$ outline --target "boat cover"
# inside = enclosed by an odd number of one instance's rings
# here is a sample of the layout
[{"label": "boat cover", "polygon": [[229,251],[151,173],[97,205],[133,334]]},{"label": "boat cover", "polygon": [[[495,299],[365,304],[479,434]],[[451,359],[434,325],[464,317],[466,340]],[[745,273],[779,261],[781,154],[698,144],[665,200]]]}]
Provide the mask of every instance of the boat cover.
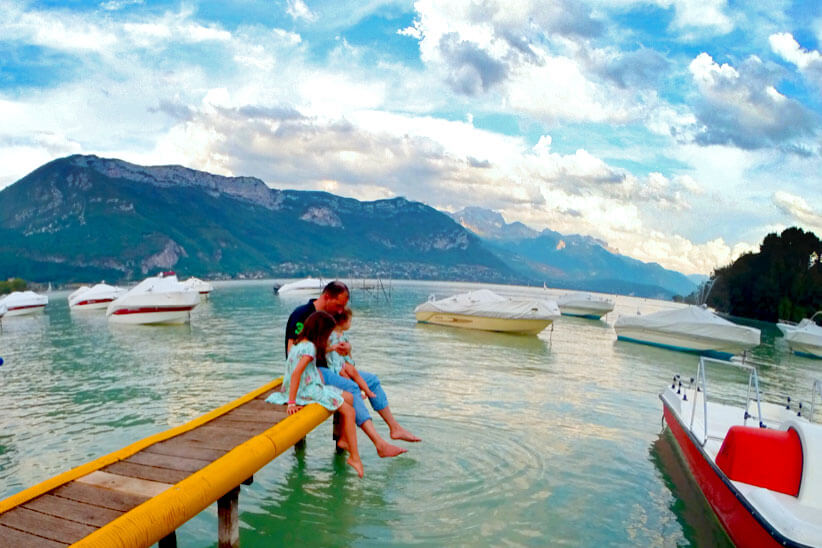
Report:
[{"label": "boat cover", "polygon": [[822,348],[822,328],[809,320],[806,324],[791,331],[785,335],[784,339],[790,343],[795,343]]},{"label": "boat cover", "polygon": [[117,287],[101,283],[90,288],[83,286],[74,292],[69,297],[69,306],[75,306],[78,302],[99,299],[114,299],[122,295],[127,291],[123,288]]},{"label": "boat cover", "polygon": [[24,292],[15,291],[0,300],[0,304],[4,305],[10,310],[20,307],[46,305],[48,302],[48,297],[34,293],[33,291],[22,291]]},{"label": "boat cover", "polygon": [[194,290],[198,292],[209,292],[213,291],[213,286],[209,283],[195,277],[191,277],[181,284],[190,289]]},{"label": "boat cover", "polygon": [[625,316],[620,316],[614,324],[614,328],[628,327],[708,339],[737,342],[754,346],[760,344],[760,330],[750,327],[735,324],[720,317],[706,308],[698,306],[687,306],[689,307],[663,311],[647,315]]},{"label": "boat cover", "polygon": [[285,284],[278,289],[278,293],[286,293],[290,291],[306,291],[315,290],[319,291],[323,289],[324,285],[322,280],[313,278],[306,278],[298,281]]},{"label": "boat cover", "polygon": [[558,306],[580,305],[584,306],[592,304],[610,305],[613,310],[613,300],[604,297],[600,297],[587,293],[577,292],[579,293],[571,293],[560,296],[557,300]]},{"label": "boat cover", "polygon": [[552,320],[560,318],[560,311],[556,302],[544,299],[516,299],[501,296],[489,290],[484,289],[452,296],[444,299],[428,301],[416,307],[415,312],[425,311],[505,319],[536,319]]}]

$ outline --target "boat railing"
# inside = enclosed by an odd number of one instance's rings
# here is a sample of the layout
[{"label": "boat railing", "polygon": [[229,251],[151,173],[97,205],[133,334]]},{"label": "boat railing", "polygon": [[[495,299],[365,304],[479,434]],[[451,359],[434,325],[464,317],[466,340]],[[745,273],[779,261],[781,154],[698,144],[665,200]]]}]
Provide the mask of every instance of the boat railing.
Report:
[{"label": "boat railing", "polygon": [[[710,363],[744,370],[748,372],[748,382],[744,412],[743,424],[747,426],[747,420],[753,418],[748,411],[752,396],[752,391],[756,402],[759,425],[762,429],[766,427],[762,420],[761,399],[757,371],[755,367],[747,363],[720,360],[700,356],[696,380],[696,390],[693,397],[693,406],[690,419],[690,429],[693,433],[693,426],[697,408],[698,395],[702,393],[703,411],[703,425],[704,431],[701,445],[705,446],[708,440],[708,418],[706,365]],[[819,388],[822,390],[822,383]]]}]

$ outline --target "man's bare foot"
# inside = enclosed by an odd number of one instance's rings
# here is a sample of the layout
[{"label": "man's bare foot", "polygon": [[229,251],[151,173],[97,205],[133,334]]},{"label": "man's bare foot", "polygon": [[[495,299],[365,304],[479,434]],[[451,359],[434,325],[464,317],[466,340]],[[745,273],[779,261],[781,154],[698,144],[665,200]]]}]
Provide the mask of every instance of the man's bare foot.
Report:
[{"label": "man's bare foot", "polygon": [[408,451],[403,448],[393,445],[387,442],[384,442],[376,447],[378,455],[382,458],[386,458],[395,457]]},{"label": "man's bare foot", "polygon": [[339,439],[341,440],[337,440],[337,448],[344,451],[348,451],[349,449],[348,443],[346,441]]},{"label": "man's bare foot", "polygon": [[362,478],[364,475],[364,468],[362,463],[360,459],[354,459],[354,457],[349,456],[346,462],[356,470],[359,477]]},{"label": "man's bare foot", "polygon": [[402,427],[398,427],[390,432],[390,436],[392,439],[405,441],[412,442],[418,442],[422,441],[420,438],[414,435]]}]

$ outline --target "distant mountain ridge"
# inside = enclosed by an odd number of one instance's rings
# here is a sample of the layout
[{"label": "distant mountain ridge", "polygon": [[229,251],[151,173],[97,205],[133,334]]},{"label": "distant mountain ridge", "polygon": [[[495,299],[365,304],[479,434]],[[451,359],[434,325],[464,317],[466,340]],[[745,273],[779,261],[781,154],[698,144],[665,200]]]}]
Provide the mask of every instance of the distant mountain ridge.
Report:
[{"label": "distant mountain ridge", "polygon": [[206,278],[293,277],[312,275],[455,280],[533,284],[660,297],[690,293],[695,286],[683,275],[609,252],[604,242],[585,236],[567,236],[548,230],[538,232],[521,223],[506,223],[499,213],[472,207],[450,216],[421,203],[399,198],[364,202],[323,192],[272,189],[254,177],[226,177],[178,166],[145,166],[89,155],[76,155],[51,161],[0,192],[0,279],[19,276],[35,282],[129,281],[166,269]]},{"label": "distant mountain ridge", "polygon": [[326,193],[271,189],[258,179],[247,177],[224,177],[177,166],[144,167],[113,159],[75,155],[46,164],[0,192],[0,278],[20,276],[33,281],[80,281],[137,279],[160,269],[172,268],[188,274],[211,278],[324,275],[386,276],[427,279],[459,279],[504,282],[523,281],[471,233],[429,206],[402,198],[363,202]]},{"label": "distant mountain ridge", "polygon": [[482,208],[470,207],[449,215],[459,223],[485,240],[486,244],[514,270],[529,278],[542,279],[550,286],[621,293],[634,293],[638,295],[666,297],[690,294],[696,287],[695,282],[679,272],[668,270],[655,263],[645,263],[610,251],[605,242],[588,236],[574,235],[565,235],[547,229],[539,232],[519,222],[507,223],[499,212]]}]

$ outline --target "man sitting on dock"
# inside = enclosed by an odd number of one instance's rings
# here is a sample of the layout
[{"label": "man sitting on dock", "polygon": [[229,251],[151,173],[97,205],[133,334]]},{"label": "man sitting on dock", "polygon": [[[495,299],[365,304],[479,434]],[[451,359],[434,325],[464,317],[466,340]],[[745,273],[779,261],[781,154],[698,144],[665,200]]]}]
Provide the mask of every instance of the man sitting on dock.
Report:
[{"label": "man sitting on dock", "polygon": [[[296,308],[290,315],[286,328],[286,356],[303,328],[305,320],[318,309],[335,315],[346,309],[350,294],[347,286],[341,281],[332,281],[325,286],[320,297]],[[393,445],[380,436],[362,399],[359,386],[352,380],[341,376],[323,366],[320,371],[326,384],[340,388],[351,393],[354,397],[357,424],[373,442],[380,457],[393,457],[406,452],[406,449]],[[401,426],[391,412],[376,375],[363,371],[359,372],[368,382],[369,386],[373,384],[376,388],[371,388],[382,397],[371,399],[372,406],[388,425],[391,439],[413,442],[422,441]],[[350,344],[344,341],[333,348],[342,356],[350,353]]]}]

